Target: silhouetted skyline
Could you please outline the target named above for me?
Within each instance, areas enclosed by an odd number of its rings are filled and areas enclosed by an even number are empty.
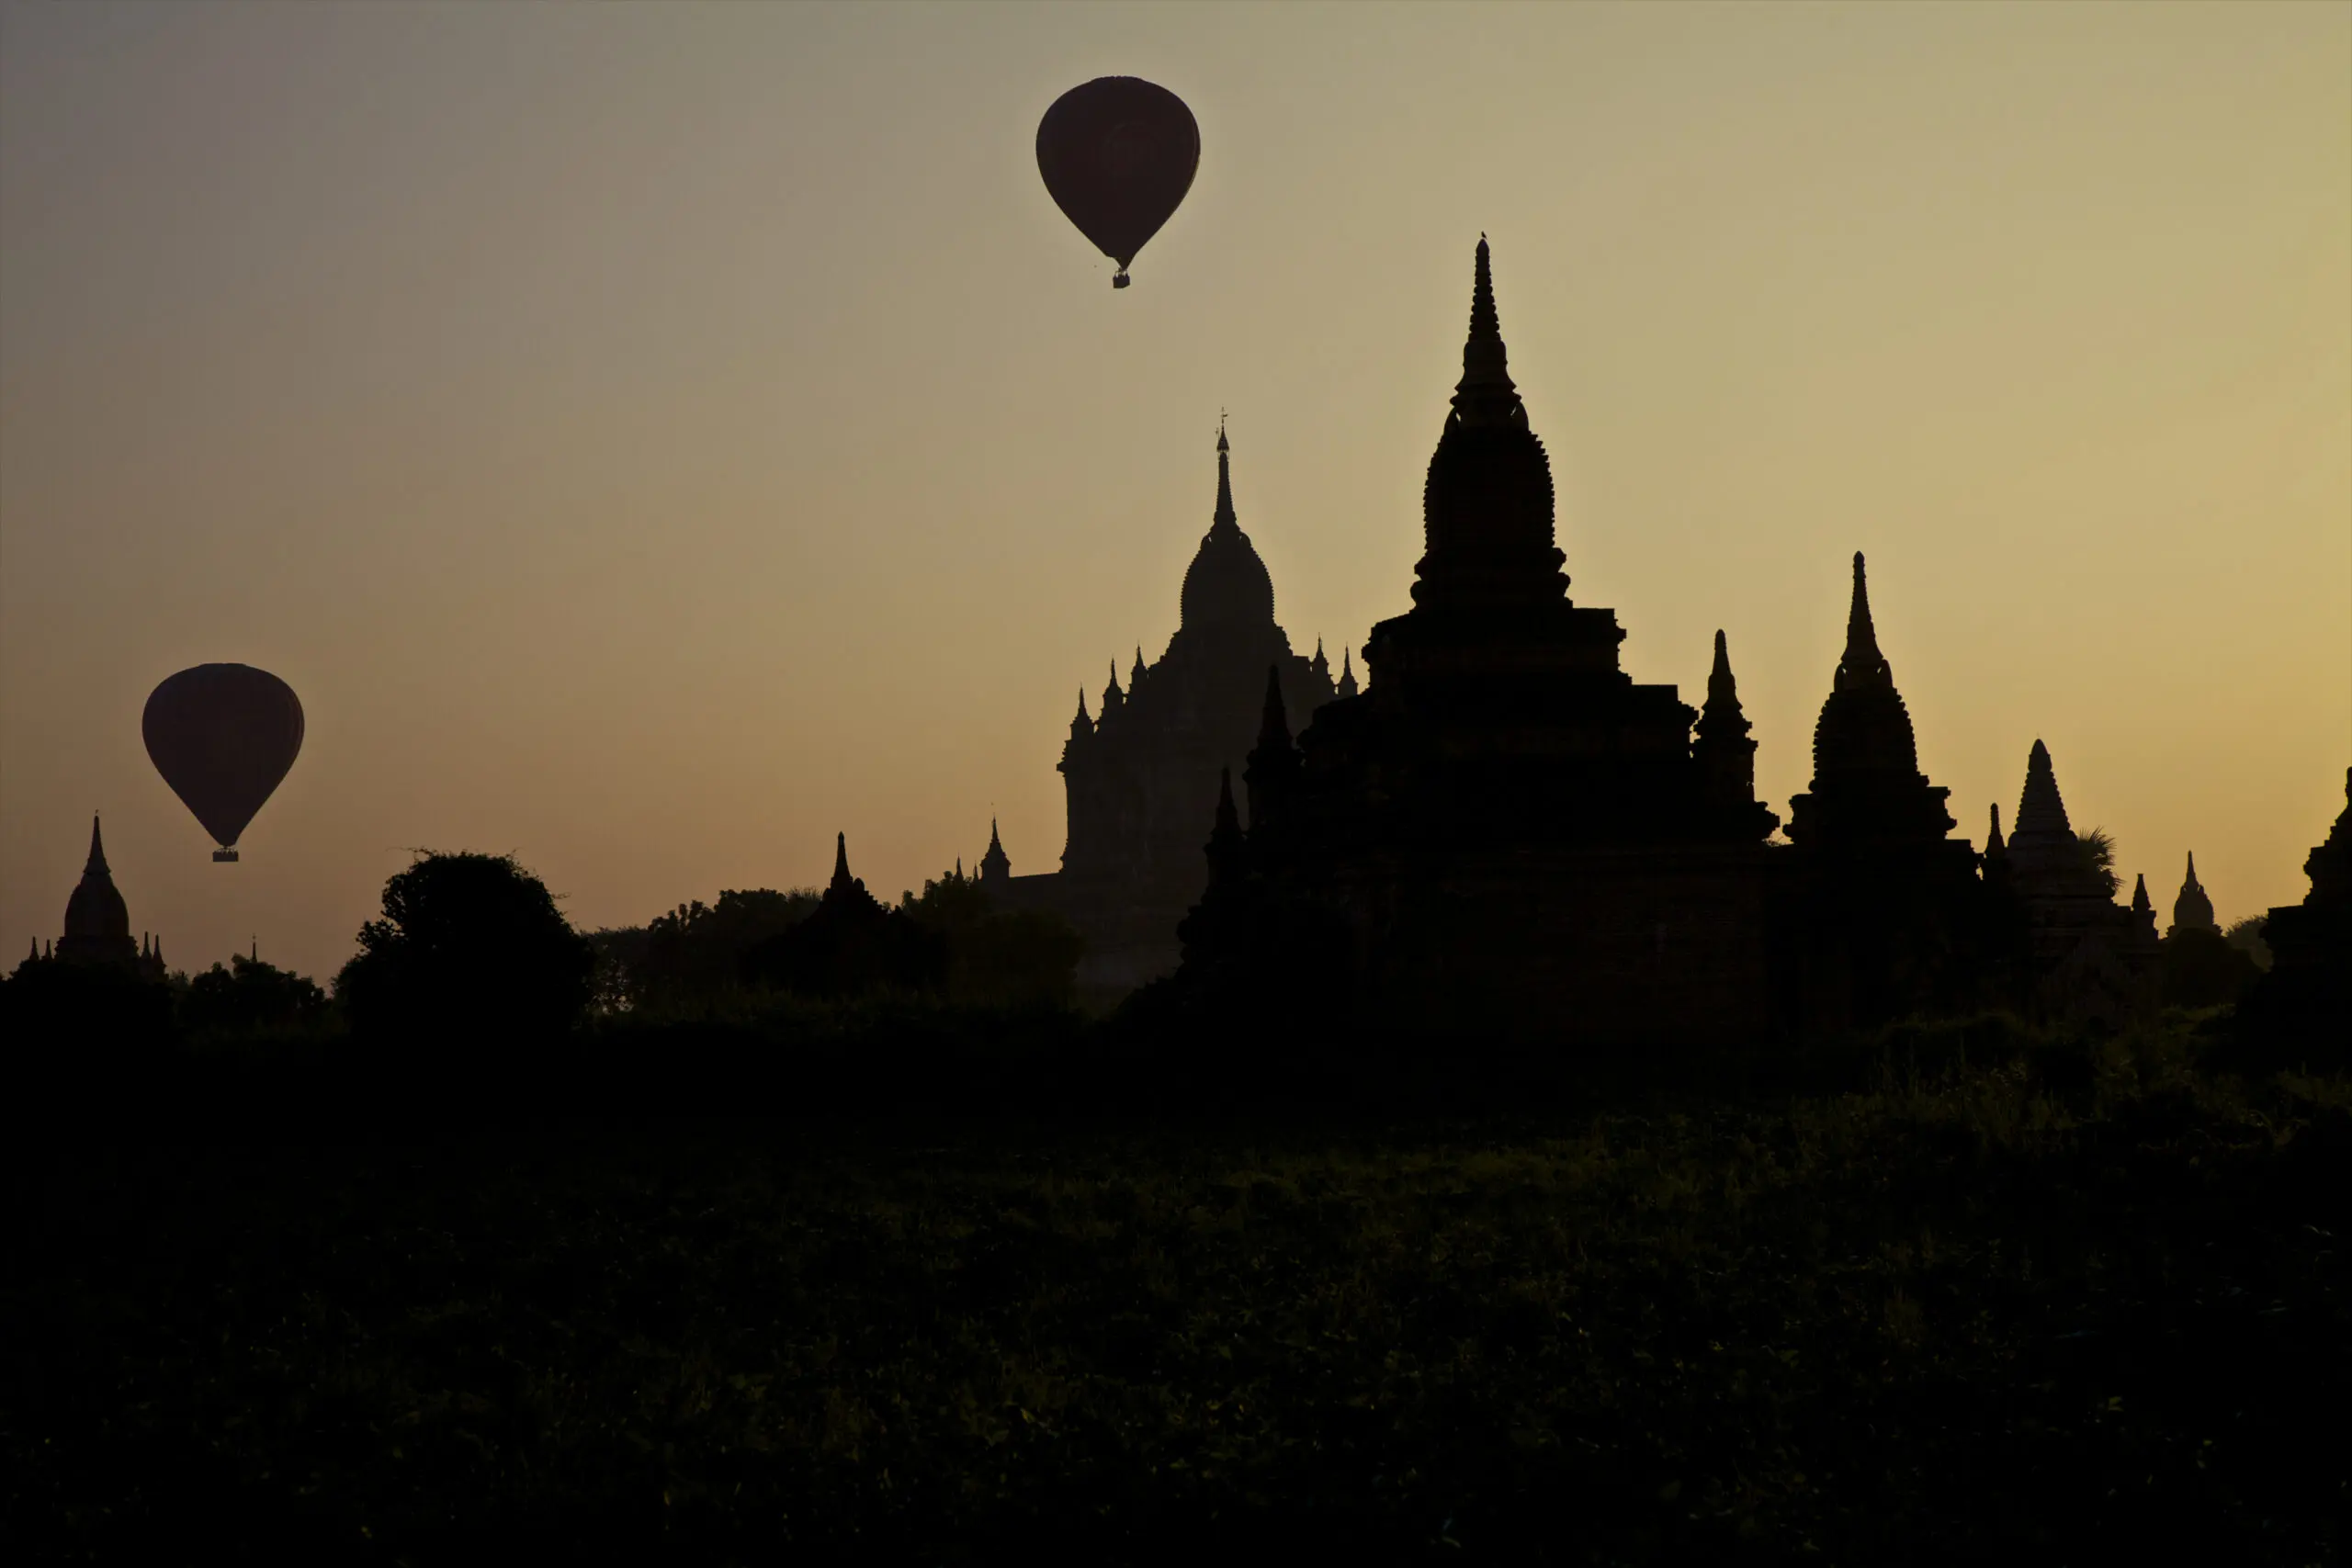
[[[998,819],[1017,872],[1054,863],[1071,683],[1170,636],[1201,525],[1201,454],[1222,406],[1247,437],[1250,526],[1295,646],[1358,656],[1420,554],[1420,480],[1460,342],[1460,253],[1484,229],[1512,260],[1510,344],[1559,475],[1559,542],[1580,599],[1618,609],[1634,678],[1704,691],[1714,630],[1728,632],[1761,802],[1786,817],[1840,636],[1846,556],[1866,550],[1917,728],[1919,761],[1973,836],[2037,738],[2063,761],[2067,805],[2165,898],[2191,848],[2222,924],[2295,898],[2352,738],[2352,100],[2342,7],[1396,10],[1373,27],[1319,11],[1050,10],[235,8],[0,8],[0,943],[51,938],[101,811],[113,875],[137,919],[192,967],[247,947],[324,976],[413,845],[515,852],[582,927],[628,923],[722,887],[819,884],[841,828],[877,891],[921,886]],[[1181,94],[1200,119],[1199,178],[1121,294],[1038,184],[1033,135],[1057,94],[1101,73],[1137,73]],[[226,868],[141,754],[139,705],[175,670],[251,662],[302,693],[304,756]]]

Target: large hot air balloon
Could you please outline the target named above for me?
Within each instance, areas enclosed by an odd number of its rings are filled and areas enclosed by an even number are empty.
[[[1161,228],[1189,191],[1199,160],[1198,125],[1181,98],[1156,85],[1134,77],[1103,77],[1072,89],[1055,101],[1039,123],[1035,151],[1043,180],[1057,204],[1082,233],[1118,265],[1113,287],[1128,287],[1127,266],[1143,245]]]
[[[289,770],[300,750],[304,733],[304,713],[293,689],[277,676],[241,663],[210,663],[185,670],[167,678],[149,695],[141,720],[147,752],[161,775],[220,847],[212,855],[216,862],[237,862],[236,840]]]

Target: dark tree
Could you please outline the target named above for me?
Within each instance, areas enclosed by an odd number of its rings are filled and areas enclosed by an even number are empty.
[[[1075,928],[1060,917],[1044,910],[998,909],[979,879],[954,870],[926,883],[920,897],[906,897],[901,908],[915,922],[943,936],[947,948],[946,990],[951,1000],[968,1004],[1023,1007],[1069,1007],[1073,997],[1076,967],[1085,944]]]
[[[2233,1003],[2262,973],[2251,956],[2218,932],[2192,928],[2177,928],[2161,942],[2162,1001],[2168,1006],[2200,1008]]]
[[[234,1033],[297,1030],[319,1021],[328,1006],[324,991],[310,978],[239,953],[225,967],[218,963],[192,978],[178,998],[178,1019],[188,1033]]]
[[[335,992],[356,1036],[424,1050],[445,1044],[544,1043],[568,1032],[585,1010],[595,964],[594,949],[565,919],[545,885],[505,856],[425,853],[386,883],[382,919],[366,923],[357,934],[360,950],[337,976]]]
[[[2120,889],[2120,874],[2115,870],[2116,846],[2113,837],[2102,828],[2096,827],[2076,836],[2084,865],[2099,882],[2109,898],[2114,897]]]
[[[2272,955],[2267,941],[2267,916],[2253,916],[2233,922],[2222,933],[2224,940],[2233,947],[2246,953],[2258,969],[2267,971],[2271,966]]]
[[[705,1000],[739,987],[744,953],[798,924],[818,908],[820,896],[813,887],[783,892],[771,889],[722,890],[713,907],[695,900],[653,919],[646,927],[600,931],[591,936],[601,956],[597,1001],[601,1011]]]

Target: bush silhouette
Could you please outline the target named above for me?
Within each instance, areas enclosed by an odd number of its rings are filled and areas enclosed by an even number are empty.
[[[2166,1006],[2201,1008],[2233,1003],[2262,973],[2252,955],[2217,932],[2192,928],[2179,928],[2163,939],[2161,946],[2162,999]]]
[[[175,1043],[172,988],[123,964],[81,964],[54,959],[30,959],[0,986],[0,1036],[5,1036],[17,1068],[47,1077],[61,1074],[103,1076],[125,1063],[158,1057]]]
[[[640,927],[600,930],[590,936],[602,956],[598,998],[599,1011],[614,1012],[707,1000],[741,987],[742,957],[749,950],[798,924],[817,908],[820,896],[813,887],[782,891],[722,889],[714,906],[694,899]]]
[[[951,1001],[974,1005],[1065,1008],[1070,1005],[1083,939],[1064,918],[1041,910],[997,908],[979,879],[953,871],[925,884],[921,897],[906,897],[901,908],[916,923],[942,936],[947,944],[946,992]]]
[[[317,1021],[326,1010],[327,998],[320,987],[308,977],[238,953],[226,967],[219,964],[192,977],[177,1001],[180,1026],[190,1033],[237,1033],[299,1029]]]
[[[581,1018],[589,998],[595,951],[564,919],[544,884],[505,855],[425,853],[385,884],[382,919],[367,922],[357,934],[360,950],[337,976],[335,993],[356,1036],[373,1043],[399,1042],[418,1049],[448,1044],[543,1043],[560,1036]]]

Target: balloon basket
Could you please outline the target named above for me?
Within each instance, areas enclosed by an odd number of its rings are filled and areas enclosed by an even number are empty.
[[[237,863],[241,857],[235,849],[224,848],[213,851],[211,858],[215,863]]]
[[[1127,273],[1123,270],[1115,274],[1112,281],[1112,286],[1116,289],[1123,289],[1128,288],[1131,281]]]

